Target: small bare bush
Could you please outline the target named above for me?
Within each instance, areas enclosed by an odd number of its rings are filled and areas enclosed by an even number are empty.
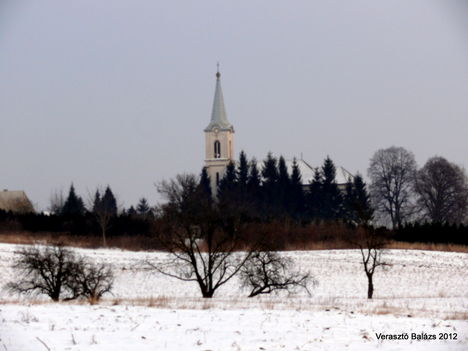
[[[106,293],[110,293],[113,287],[114,277],[113,273],[109,266],[105,264],[95,264],[85,260],[81,259],[72,280],[73,288],[75,295],[87,298],[89,302],[93,304],[98,301]]]
[[[274,291],[284,290],[290,293],[294,293],[299,288],[305,289],[309,294],[308,285],[311,281],[310,273],[304,274],[293,270],[293,263],[291,259],[280,255],[276,252],[270,251],[260,251],[254,252],[241,269],[241,279],[243,286],[250,289],[250,293],[248,297],[253,297],[262,294],[268,294]]]

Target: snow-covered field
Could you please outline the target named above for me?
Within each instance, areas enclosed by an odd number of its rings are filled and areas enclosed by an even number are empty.
[[[238,281],[233,280],[220,289],[213,299],[201,299],[196,284],[179,281],[148,271],[142,263],[148,257],[154,260],[164,259],[165,254],[111,250],[76,250],[81,254],[112,264],[117,277],[112,295],[108,295],[99,305],[51,303],[45,298],[23,298],[0,291],[0,350],[151,350],[408,350],[468,350],[468,254],[425,251],[392,250],[385,253],[384,258],[389,265],[386,270],[377,271],[375,277],[375,292],[373,301],[366,300],[367,282],[361,266],[359,252],[354,250],[306,251],[285,253],[293,258],[297,268],[310,271],[319,284],[312,289],[312,296],[302,293],[291,297],[283,294],[251,299],[245,297],[247,292],[240,289]],[[13,281],[15,273],[10,267],[14,257],[15,245],[0,244],[0,272],[3,282]],[[407,335],[409,340],[384,340],[377,338],[378,333]],[[435,335],[436,340],[416,340],[422,335]]]

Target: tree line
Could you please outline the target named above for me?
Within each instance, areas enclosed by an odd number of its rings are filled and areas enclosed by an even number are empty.
[[[238,163],[232,162],[228,165],[224,176],[220,181],[217,190],[217,198],[219,202],[233,202],[249,209],[249,213],[253,218],[268,220],[286,217],[298,221],[327,221],[334,220],[357,224],[385,225],[394,229],[402,229],[405,225],[419,223],[447,224],[456,226],[468,223],[468,179],[465,170],[439,156],[431,158],[418,170],[413,153],[401,147],[390,147],[376,152],[371,159],[368,174],[370,181],[369,190],[362,176],[358,174],[349,178],[345,184],[336,184],[336,168],[329,156],[324,161],[322,166],[315,169],[313,178],[309,184],[304,184],[297,160],[293,160],[291,172],[288,172],[285,159],[281,156],[277,158],[268,153],[259,171],[255,158],[248,162],[245,152],[241,152]],[[207,171],[203,170],[200,177],[200,183],[210,192]]]
[[[361,222],[369,219],[373,216],[369,197],[364,180],[359,174],[349,179],[344,189],[340,189],[336,181],[336,168],[331,158],[327,157],[321,167],[315,169],[313,180],[308,184],[304,184],[297,160],[293,160],[290,173],[283,155],[278,158],[269,153],[259,169],[255,159],[248,161],[246,154],[241,152],[237,165],[233,162],[229,163],[216,191],[216,198],[219,203],[230,203],[245,209],[246,215],[251,219],[263,221],[268,221],[276,219],[289,219],[297,222],[337,220]],[[203,169],[200,176],[200,183],[207,193],[213,194],[213,189],[209,188],[210,181],[206,169]]]
[[[419,170],[412,152],[400,147],[392,147],[375,152],[368,167],[369,186],[365,182],[363,176],[357,173],[344,184],[337,184],[335,164],[330,157],[326,158],[321,166],[314,169],[313,179],[308,183],[303,180],[298,161],[294,159],[289,166],[283,156],[275,157],[270,152],[259,165],[255,159],[249,160],[245,152],[241,152],[238,161],[229,163],[216,189],[211,189],[207,170],[203,169],[196,181],[208,198],[230,211],[241,212],[243,221],[254,223],[271,223],[275,222],[290,223],[298,228],[314,223],[328,223],[337,222],[352,226],[369,225],[376,227],[383,225],[395,230],[395,239],[413,241],[417,239],[428,242],[447,242],[466,243],[468,230],[466,224],[468,220],[468,185],[466,173],[462,168],[441,157],[432,157]],[[17,214],[0,211],[0,229],[11,227],[16,230],[16,225],[27,231],[57,232],[87,235],[100,234],[105,246],[108,236],[141,234],[151,236],[155,226],[161,225],[161,209],[164,205],[152,207],[145,198],[141,198],[138,204],[125,209],[119,208],[116,198],[110,186],[96,191],[87,206],[71,184],[67,197],[55,194],[51,199],[50,214]],[[442,224],[445,233],[439,232]]]

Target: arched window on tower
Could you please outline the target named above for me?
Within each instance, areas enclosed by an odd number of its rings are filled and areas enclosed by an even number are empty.
[[[219,174],[219,172],[216,172],[216,185],[219,186],[220,179]]]
[[[220,143],[217,139],[214,143],[214,158],[220,158],[221,156],[221,150]]]

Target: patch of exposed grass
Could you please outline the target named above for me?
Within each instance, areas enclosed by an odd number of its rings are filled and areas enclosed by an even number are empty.
[[[72,235],[64,233],[50,233],[44,232],[34,233],[18,231],[4,233],[0,233],[0,242],[14,244],[48,244],[60,242],[72,247],[95,249],[102,248],[102,240],[100,236],[88,236]],[[332,250],[333,249],[353,249],[350,243],[339,236],[336,238],[331,237],[325,240],[317,238],[310,240],[300,240],[293,243],[285,243],[283,250],[288,251]],[[107,248],[117,248],[132,251],[147,251],[157,249],[157,244],[155,240],[150,237],[141,235],[135,235],[133,236],[127,236],[109,237],[107,240]],[[385,248],[390,249],[421,250],[468,253],[468,246],[452,244],[428,243],[414,243],[394,241],[390,241]]]
[[[431,243],[410,243],[406,242],[392,241],[385,248],[392,249],[418,250],[438,251],[451,252],[457,252],[468,253],[468,246],[464,245],[451,244]]]

